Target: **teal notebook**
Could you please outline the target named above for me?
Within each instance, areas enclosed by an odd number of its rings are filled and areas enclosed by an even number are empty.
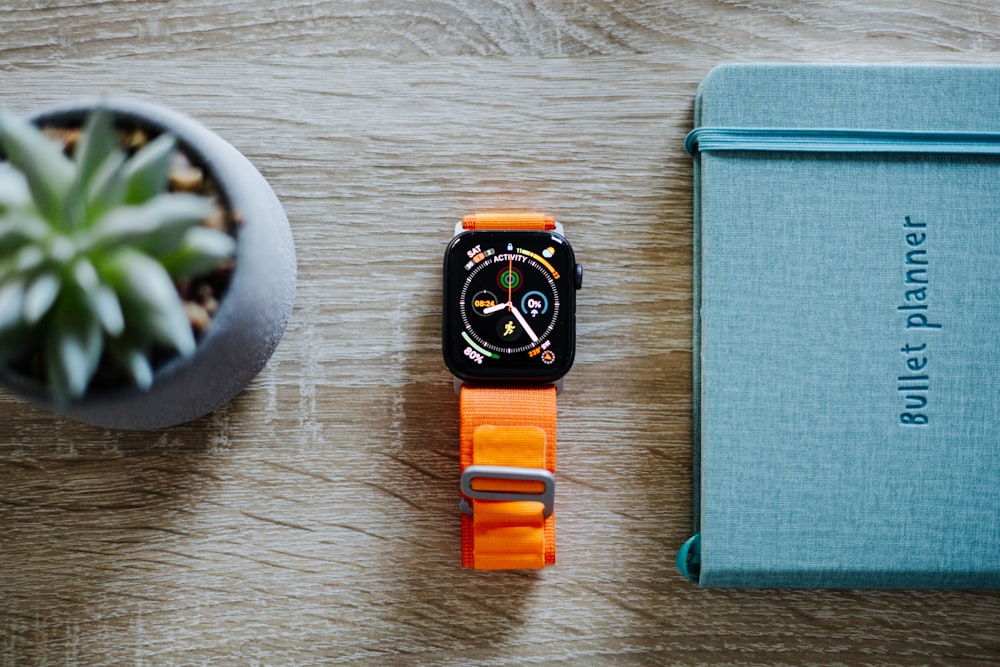
[[[677,558],[681,572],[704,587],[1000,588],[1000,115],[1000,67],[753,65],[719,66],[702,82],[695,105],[695,131],[687,141],[695,163],[695,531]]]

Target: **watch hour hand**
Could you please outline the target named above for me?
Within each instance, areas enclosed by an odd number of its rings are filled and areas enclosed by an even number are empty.
[[[506,309],[510,308],[510,302],[506,302],[502,303],[499,303],[489,307],[483,309],[482,314],[487,315]]]

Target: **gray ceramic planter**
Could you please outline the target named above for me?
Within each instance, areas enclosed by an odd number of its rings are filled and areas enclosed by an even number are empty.
[[[107,428],[144,430],[162,428],[196,419],[223,405],[244,389],[270,358],[284,331],[293,305],[296,280],[296,266],[293,240],[285,212],[264,178],[239,151],[193,119],[148,102],[129,100],[84,100],[45,111],[32,120],[62,125],[77,124],[97,103],[113,112],[116,118],[157,132],[164,131],[174,135],[183,149],[213,176],[229,205],[242,222],[238,233],[235,267],[231,281],[212,322],[191,357],[169,360],[157,370],[151,390],[143,392],[131,386],[87,394],[82,400],[66,406],[55,405],[38,382],[7,373],[1,378],[4,384],[33,403],[73,419]]]

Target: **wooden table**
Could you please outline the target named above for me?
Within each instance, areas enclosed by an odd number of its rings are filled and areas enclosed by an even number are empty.
[[[24,114],[64,98],[99,93],[150,97],[197,117],[245,153],[267,177],[287,210],[298,249],[299,284],[293,319],[274,357],[248,390],[221,411],[191,424],[152,433],[109,432],[56,419],[3,392],[0,404],[0,664],[587,664],[983,664],[1000,662],[1000,594],[986,592],[706,591],[687,583],[674,571],[674,552],[691,531],[691,165],[682,148],[698,81],[718,62],[754,60],[996,62],[1000,48],[1000,11],[988,0],[883,2],[519,2],[345,1],[13,2],[0,14],[1,105]],[[560,399],[559,564],[542,572],[480,573],[459,569],[456,397],[440,356],[440,260],[454,222],[467,210],[513,206],[550,210],[565,223],[584,266],[577,361]]]

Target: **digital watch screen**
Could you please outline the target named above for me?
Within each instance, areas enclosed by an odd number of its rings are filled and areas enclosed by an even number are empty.
[[[560,234],[546,231],[472,231],[457,235],[446,250],[444,265],[444,357],[449,370],[461,380],[551,382],[563,376],[572,367],[575,344],[575,310],[576,264],[570,244]]]

